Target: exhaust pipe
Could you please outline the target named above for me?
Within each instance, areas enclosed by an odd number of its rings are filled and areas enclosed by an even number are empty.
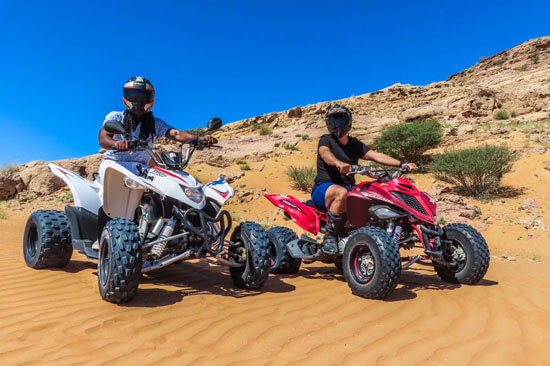
[[[191,250],[188,250],[183,253],[178,255],[174,255],[156,260],[152,261],[148,261],[143,264],[141,271],[142,273],[146,273],[151,271],[165,267],[177,261],[182,260],[188,259],[193,257]]]

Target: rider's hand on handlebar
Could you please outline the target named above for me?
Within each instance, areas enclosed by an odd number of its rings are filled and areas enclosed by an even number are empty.
[[[344,174],[350,172],[352,169],[351,165],[340,161],[337,161],[335,165],[339,170],[341,174]]]
[[[219,141],[218,140],[212,136],[208,135],[209,136],[205,136],[202,140],[203,143],[207,146],[215,144]]]
[[[413,173],[417,171],[418,169],[417,165],[414,163],[405,163],[400,167],[405,168],[406,166],[409,170],[409,171]]]
[[[116,141],[113,147],[116,150],[127,150],[128,148],[128,142],[127,140],[124,140],[120,141]]]

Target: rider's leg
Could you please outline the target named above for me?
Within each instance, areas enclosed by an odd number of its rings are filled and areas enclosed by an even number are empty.
[[[325,197],[326,206],[327,210],[335,214],[340,214],[346,212],[346,199],[348,191],[344,186],[333,184],[326,190]]]
[[[338,251],[338,235],[344,226],[347,218],[346,213],[346,200],[348,189],[342,186],[334,184],[328,188],[325,194],[325,199],[327,210],[327,223],[325,227],[325,235],[322,248],[323,252],[327,254],[336,254]]]

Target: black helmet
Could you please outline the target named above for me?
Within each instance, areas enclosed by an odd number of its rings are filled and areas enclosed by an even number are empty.
[[[330,107],[326,114],[326,124],[329,131],[335,138],[340,138],[347,134],[351,130],[352,124],[352,116],[351,111],[346,107],[337,104],[331,107]]]
[[[143,77],[138,76],[129,79],[124,85],[123,92],[123,99],[126,109],[131,113],[135,115],[140,116],[151,111],[154,103],[155,92],[152,83]]]

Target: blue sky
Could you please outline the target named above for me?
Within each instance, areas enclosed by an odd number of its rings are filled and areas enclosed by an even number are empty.
[[[374,91],[398,82],[422,85],[441,80],[476,63],[480,57],[494,54],[530,39],[550,34],[550,1],[339,1],[133,1],[129,2],[79,1],[0,1],[0,114],[1,140],[0,165],[10,162],[24,163],[35,159],[50,160],[84,156],[98,151],[97,134],[105,115],[112,110],[122,110],[122,85],[130,76],[141,75],[151,79],[156,89],[155,114],[180,129],[196,128],[212,116],[219,116],[227,123],[265,113]]]

